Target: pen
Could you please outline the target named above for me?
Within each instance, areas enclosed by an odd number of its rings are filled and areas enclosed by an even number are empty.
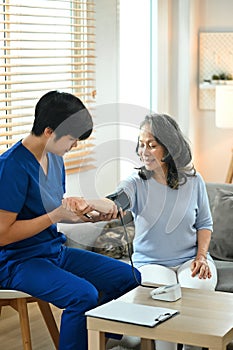
[[[155,321],[159,321],[157,322],[162,321],[163,321],[170,317],[172,315],[169,313],[164,313],[166,314],[162,314],[158,316],[155,320]]]
[[[87,213],[83,215],[85,216],[85,217],[89,219],[92,219],[92,216],[91,216]]]

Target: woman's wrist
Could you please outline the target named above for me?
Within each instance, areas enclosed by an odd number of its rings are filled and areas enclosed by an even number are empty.
[[[207,260],[207,253],[201,252],[199,253],[197,253],[196,258],[196,259],[203,258],[206,260]]]
[[[104,214],[108,214],[111,210],[112,211],[115,205],[113,201],[107,198],[101,198],[99,199],[92,199],[88,200],[88,203],[94,207],[94,211],[95,210],[99,212]]]

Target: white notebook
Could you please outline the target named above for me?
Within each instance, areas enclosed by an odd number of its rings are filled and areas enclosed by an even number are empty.
[[[153,327],[158,324],[180,313],[176,310],[167,308],[163,308],[152,306],[137,304],[129,303],[118,300],[114,300],[102,305],[97,307],[93,309],[86,312],[85,315],[94,317],[106,319],[128,323]]]

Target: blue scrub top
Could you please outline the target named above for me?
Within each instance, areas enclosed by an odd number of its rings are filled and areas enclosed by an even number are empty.
[[[65,175],[63,158],[52,153],[48,153],[48,174],[45,175],[39,163],[32,153],[19,141],[12,147],[2,155],[0,157],[0,209],[12,212],[18,213],[17,220],[27,220],[35,218],[51,211],[61,205],[61,203],[65,190]],[[53,224],[46,229],[32,237],[0,247],[0,282],[10,277],[11,271],[14,265],[19,263],[22,260],[26,260],[35,257],[44,257],[53,258],[58,254],[66,238],[63,233],[57,232],[57,224]]]

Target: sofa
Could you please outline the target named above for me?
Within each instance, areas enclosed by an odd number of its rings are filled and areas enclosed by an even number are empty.
[[[210,247],[210,253],[214,259],[217,267],[218,275],[218,283],[216,289],[218,291],[233,292],[233,184],[215,183],[206,183],[207,192],[214,223],[214,227]],[[67,238],[67,246],[76,247],[84,249],[92,250],[121,259],[127,260],[127,249],[117,246],[116,242],[120,242],[120,238],[117,240],[116,232],[118,235],[123,232],[120,221],[116,220],[110,223],[102,222],[91,224],[93,223],[73,224],[59,224],[59,230],[66,234]],[[128,212],[125,222],[132,231],[132,224],[133,226],[132,218]],[[97,243],[101,241],[100,238],[101,234],[104,239],[103,246],[103,250],[99,247],[97,250]],[[103,236],[103,232],[105,232],[105,236]],[[113,236],[115,233],[115,239]]]

